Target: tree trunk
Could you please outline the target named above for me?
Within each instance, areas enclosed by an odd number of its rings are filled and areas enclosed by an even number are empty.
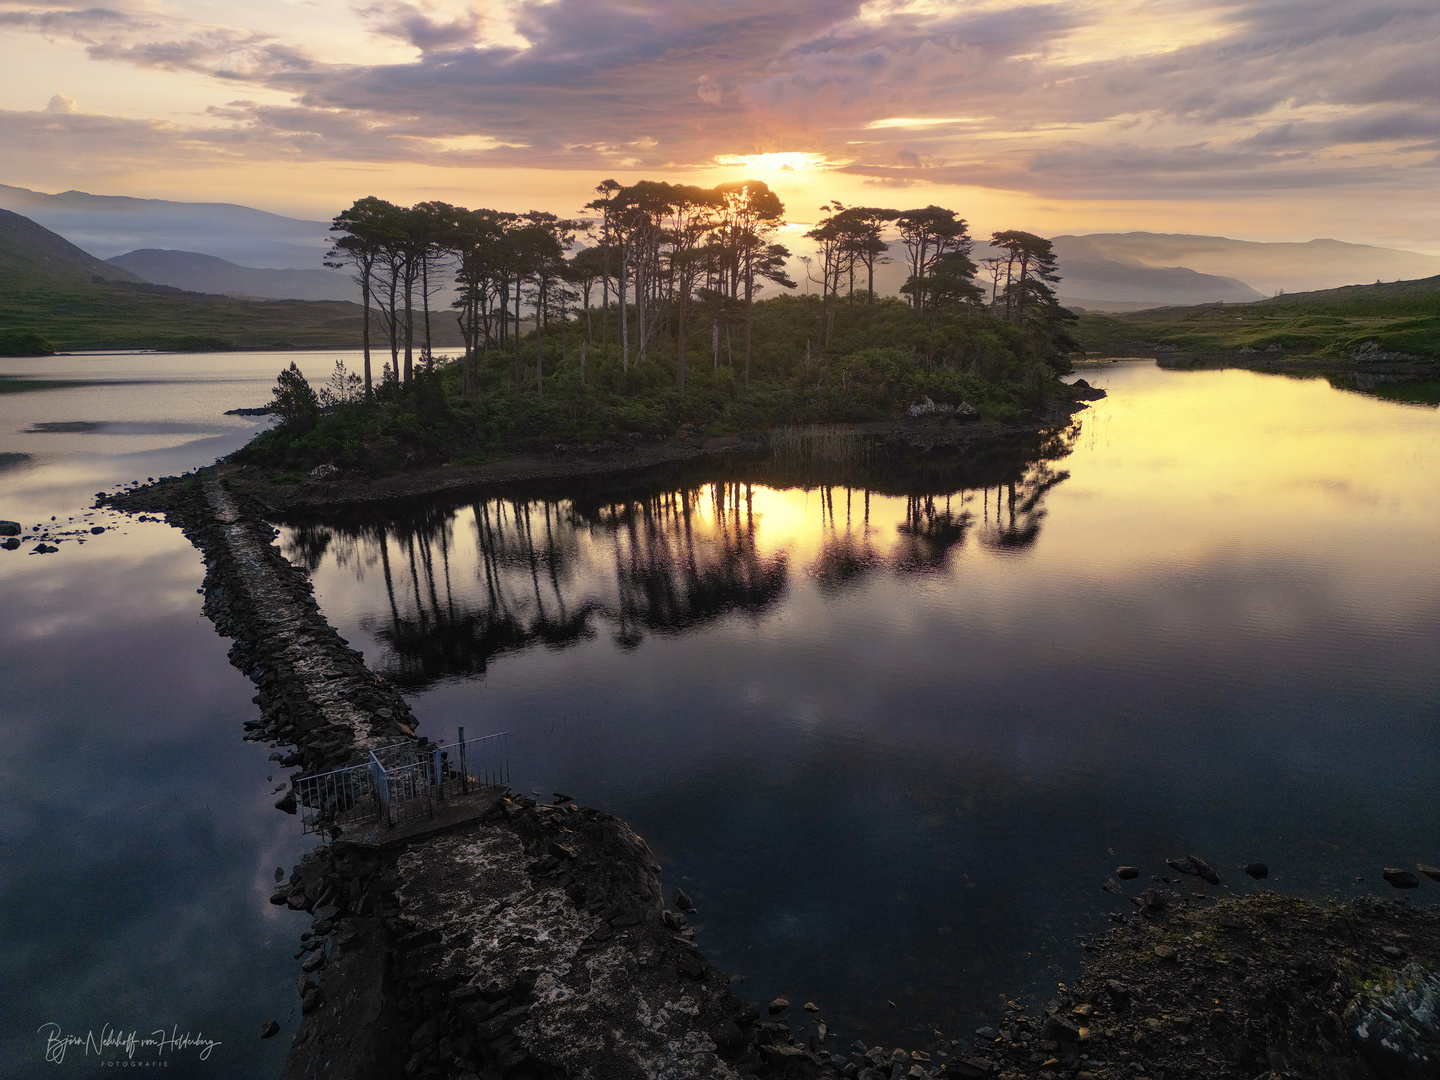
[[[413,299],[414,271],[407,265],[405,277],[404,302],[405,314],[405,340],[404,385],[407,389],[411,386],[413,378],[413,348],[414,340]]]
[[[753,277],[747,277],[746,284],[746,313],[744,347],[744,384],[747,388],[750,383],[752,348],[753,300]]]
[[[424,314],[424,351],[427,371],[433,369],[432,335],[431,330],[430,312],[428,304],[429,295],[428,282],[428,268],[429,258],[427,257],[422,260],[421,266],[422,272],[422,299]]]
[[[621,270],[618,283],[618,308],[622,349],[622,371],[628,373],[629,363],[628,302],[627,296],[628,288],[628,267],[627,262],[622,255]]]
[[[362,340],[364,364],[364,386],[367,399],[372,395],[372,371],[370,337],[371,308],[370,303],[370,271],[367,267],[362,273],[363,322],[362,327]]]

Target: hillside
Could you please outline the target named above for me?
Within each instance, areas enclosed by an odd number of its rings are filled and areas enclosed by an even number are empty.
[[[319,300],[352,300],[359,290],[347,276],[327,270],[256,268],[242,266],[216,257],[195,252],[151,249],[140,249],[107,260],[108,265],[122,268],[153,284],[170,286],[188,291],[249,298]]]
[[[1183,266],[1155,267],[1134,265],[1103,259],[1070,257],[1061,262],[1063,304],[1090,310],[1113,310],[1112,305],[1188,305],[1219,302],[1248,302],[1262,299],[1263,295],[1243,282],[1232,278],[1200,273]]]
[[[1167,308],[1121,315],[1083,315],[1076,334],[1088,352],[1119,355],[1174,352],[1211,355],[1236,354],[1237,360],[1255,354],[1272,357],[1307,358],[1343,364],[1440,360],[1440,275],[1424,279],[1284,295],[1251,304]]]
[[[144,280],[124,268],[109,265],[27,218],[4,210],[0,210],[0,280],[8,284],[30,277],[50,279],[55,281],[90,283],[97,280],[138,283]]]
[[[355,348],[360,345],[362,309],[350,302],[250,301],[191,293],[142,282],[127,271],[94,258],[61,237],[20,216],[0,210],[0,353],[34,354],[48,347],[58,350],[144,348],[203,351],[244,348],[337,347]]]
[[[104,196],[75,191],[51,194],[0,184],[0,207],[23,215],[104,259],[145,248],[200,252],[244,266],[320,270],[330,241],[328,222],[291,218],[236,204],[183,202],[116,196]]]
[[[1150,268],[1186,267],[1200,273],[1239,279],[1268,297],[1281,290],[1288,292],[1321,290],[1361,283],[1426,278],[1440,274],[1440,257],[1402,250],[1323,239],[1300,243],[1263,243],[1211,236],[1134,232],[1119,234],[1064,235],[1053,238],[1062,273],[1074,274],[1074,266],[1081,261],[1100,260]],[[1067,282],[1060,290],[1070,296],[1076,293]]]

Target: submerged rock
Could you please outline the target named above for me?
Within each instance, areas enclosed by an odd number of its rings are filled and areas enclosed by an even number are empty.
[[[1140,873],[1139,868],[1131,866],[1119,866],[1115,872],[1115,876],[1121,880],[1132,880],[1139,877]]]
[[[1383,872],[1384,879],[1395,888],[1402,889],[1413,889],[1419,886],[1419,878],[1412,872],[1400,868],[1386,867]]]
[[[1264,879],[1268,877],[1268,865],[1263,862],[1251,862],[1243,866],[1243,871],[1253,879],[1260,880]]]

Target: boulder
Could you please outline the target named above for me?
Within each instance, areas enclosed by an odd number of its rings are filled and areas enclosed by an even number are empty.
[[[1345,1025],[1356,1040],[1379,1058],[1403,1063],[1417,1074],[1432,1075],[1440,1068],[1440,974],[1417,963],[1411,963],[1378,985],[1356,996],[1343,1013]]]
[[[1115,872],[1115,876],[1121,880],[1132,880],[1139,877],[1140,873],[1139,868],[1131,866],[1119,866]]]
[[[1398,868],[1388,867],[1383,870],[1383,878],[1396,889],[1413,889],[1419,886],[1419,878],[1412,872]]]
[[[19,536],[22,532],[22,526],[18,522],[6,520],[0,520],[0,536]]]
[[[1256,880],[1261,880],[1268,877],[1268,865],[1263,862],[1252,862],[1244,865],[1242,869],[1247,875]]]

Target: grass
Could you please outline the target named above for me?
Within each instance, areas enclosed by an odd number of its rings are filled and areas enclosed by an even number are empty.
[[[1089,353],[1125,352],[1140,348],[1191,353],[1239,353],[1245,348],[1261,353],[1274,346],[1288,354],[1328,360],[1401,359],[1440,360],[1440,277],[1287,295],[1247,304],[1205,305],[1187,308],[1164,308],[1120,315],[1085,314],[1074,333]]]
[[[778,297],[756,307],[752,377],[746,386],[739,355],[712,356],[709,322],[696,318],[688,345],[686,391],[678,393],[673,345],[667,343],[625,371],[612,326],[608,335],[596,328],[583,373],[578,360],[581,325],[576,321],[549,329],[544,345],[544,397],[536,394],[533,333],[514,351],[489,350],[478,359],[481,392],[475,405],[462,398],[460,364],[450,360],[419,376],[408,391],[388,383],[372,397],[322,411],[310,423],[289,423],[260,435],[239,454],[242,459],[293,475],[323,462],[372,473],[433,464],[481,464],[517,451],[544,452],[604,449],[687,434],[717,436],[895,418],[922,398],[955,405],[967,401],[985,420],[1016,420],[1045,405],[1058,390],[1055,364],[1045,362],[1043,342],[982,312],[962,312],[934,327],[896,300],[857,305],[838,312],[825,349],[820,351],[820,302],[814,297]],[[843,452],[827,435],[796,432],[783,441],[801,454]]]
[[[26,348],[18,355],[81,349],[155,349],[181,351],[220,351],[234,349],[305,347],[359,347],[362,315],[360,305],[342,302],[254,301],[187,293],[159,286],[114,282],[79,282],[44,278],[37,275],[0,283],[0,346],[12,340]],[[34,348],[38,341],[49,349]]]

